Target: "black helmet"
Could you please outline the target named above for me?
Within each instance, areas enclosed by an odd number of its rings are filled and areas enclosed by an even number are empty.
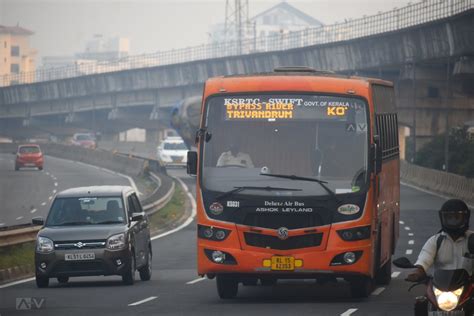
[[[443,231],[447,232],[449,234],[460,235],[464,234],[469,227],[470,211],[465,202],[461,200],[457,199],[452,199],[445,202],[442,206],[439,212],[440,219]]]

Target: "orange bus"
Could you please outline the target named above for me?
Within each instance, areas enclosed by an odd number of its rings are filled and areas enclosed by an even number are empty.
[[[188,174],[197,175],[197,243],[198,275],[215,278],[220,298],[234,298],[237,294],[239,285],[273,285],[280,279],[314,279],[325,282],[342,278],[349,283],[352,297],[367,297],[371,292],[375,284],[389,284],[391,277],[391,258],[398,238],[399,204],[399,160],[397,118],[392,82],[358,77],[341,76],[304,67],[283,67],[269,73],[210,78],[205,84],[201,109],[200,127],[196,134],[197,152],[188,152]]]

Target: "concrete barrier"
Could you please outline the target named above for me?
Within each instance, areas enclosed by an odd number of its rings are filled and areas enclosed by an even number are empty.
[[[474,179],[469,179],[465,177],[458,175],[415,165],[402,160],[400,164],[400,173],[401,179],[407,183],[438,193],[456,198],[462,199],[471,205],[474,205]]]

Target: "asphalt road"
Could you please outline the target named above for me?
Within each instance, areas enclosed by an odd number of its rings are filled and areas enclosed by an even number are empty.
[[[46,216],[55,193],[72,187],[94,185],[112,184],[123,185],[131,185],[127,179],[112,173],[79,163],[48,156],[45,157],[44,169],[40,171],[35,168],[27,168],[14,171],[14,155],[10,154],[0,154],[0,227],[30,223],[33,217],[42,216]]]
[[[354,299],[350,297],[348,286],[343,282],[321,286],[312,281],[302,282],[284,281],[272,287],[240,287],[238,297],[232,300],[221,301],[217,295],[214,280],[199,279],[196,274],[195,222],[181,230],[153,241],[153,273],[152,280],[147,282],[137,281],[134,286],[123,286],[120,277],[94,277],[74,278],[66,285],[61,286],[54,279],[46,289],[37,289],[33,280],[0,289],[0,315],[7,315],[187,315],[358,315],[412,315],[413,298],[423,292],[422,286],[408,294],[407,290],[409,285],[403,279],[407,272],[393,269],[393,278],[390,286],[377,288],[368,299]],[[395,257],[406,255],[414,260],[425,240],[439,229],[437,210],[443,202],[443,199],[402,185],[400,237]],[[44,298],[44,304],[40,309],[23,311],[14,309],[18,298],[36,298],[39,303]],[[170,172],[182,178],[194,193],[194,180],[186,176],[183,170],[174,170]]]

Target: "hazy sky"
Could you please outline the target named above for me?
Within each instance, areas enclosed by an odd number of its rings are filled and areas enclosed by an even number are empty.
[[[31,39],[32,46],[38,50],[39,63],[43,56],[71,55],[84,50],[85,42],[95,34],[102,34],[106,37],[129,37],[131,54],[138,54],[198,45],[206,42],[210,25],[225,21],[225,0],[130,0],[126,1],[108,0],[95,1],[89,0],[0,0],[0,25],[20,25],[35,32]],[[287,0],[288,3],[326,24],[331,24],[342,21],[347,18],[355,18],[375,14],[380,11],[388,11],[396,7],[403,7],[410,1],[404,0]],[[250,18],[282,1],[277,0],[249,0]]]

